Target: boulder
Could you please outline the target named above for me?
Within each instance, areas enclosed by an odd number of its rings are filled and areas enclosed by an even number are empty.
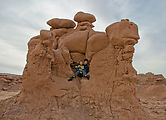
[[[73,20],[65,19],[54,18],[50,20],[46,23],[49,25],[53,28],[55,29],[64,28],[74,28],[76,26],[74,22],[72,21]]]
[[[73,32],[74,33],[68,35],[63,38],[60,38],[59,41],[59,48],[61,48],[65,47],[71,52],[85,53],[86,52],[86,48],[88,37],[88,31],[77,31]]]
[[[87,21],[91,23],[95,22],[96,20],[95,16],[91,14],[82,12],[78,12],[74,17],[74,20],[79,23],[82,22],[86,22]]]
[[[85,59],[85,55],[80,53],[71,53],[71,56],[73,61],[78,63],[80,60],[84,60]]]
[[[108,44],[108,38],[104,32],[96,32],[96,34],[93,34],[88,40],[86,52],[86,58],[90,60],[91,60],[93,55],[98,52],[105,48]]]

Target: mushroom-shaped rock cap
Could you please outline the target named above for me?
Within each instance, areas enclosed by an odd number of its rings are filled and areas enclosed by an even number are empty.
[[[82,12],[78,12],[74,17],[74,20],[79,23],[79,22],[83,22],[87,21],[91,23],[95,22],[96,20],[95,16],[91,14]]]
[[[50,20],[47,22],[47,24],[56,29],[61,28],[73,28],[77,25],[72,21],[73,20],[65,19],[54,18]]]

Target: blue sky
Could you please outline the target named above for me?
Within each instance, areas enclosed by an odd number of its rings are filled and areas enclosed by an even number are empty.
[[[166,77],[166,51],[166,35],[165,37],[166,26],[165,21],[166,23],[166,0],[1,0],[0,7],[0,52],[0,72],[22,74],[23,69],[26,63],[27,44],[31,37],[38,35],[41,29],[49,29],[49,27],[46,23],[49,19],[54,18],[64,18],[73,19],[73,17],[78,11],[82,11],[91,13],[95,15],[97,20],[94,24],[95,28],[93,29],[100,31],[104,31],[106,27],[114,22],[120,21],[121,19],[126,18],[130,19],[130,21],[134,22],[138,25],[139,29],[140,39],[139,43],[135,46],[136,50],[134,55],[133,64],[136,70],[140,73],[152,72],[156,74],[162,74]]]

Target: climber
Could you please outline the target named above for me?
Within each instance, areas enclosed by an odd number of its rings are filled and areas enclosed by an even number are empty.
[[[89,76],[85,74],[87,74],[88,71],[89,73],[89,68],[87,64],[88,62],[88,61],[86,58],[84,61],[84,65],[82,61],[81,60],[77,66],[75,66],[75,67],[77,71],[76,71],[72,77],[67,80],[69,81],[73,81],[71,80],[80,74],[82,74],[83,77],[86,77],[89,81]]]
[[[84,70],[86,73],[86,75],[89,71],[88,60],[89,59],[84,59]]]
[[[90,79],[90,75],[87,74],[89,71],[88,59],[84,59],[84,70],[86,73],[85,77],[89,80]]]

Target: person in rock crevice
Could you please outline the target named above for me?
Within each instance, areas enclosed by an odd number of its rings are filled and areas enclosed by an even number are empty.
[[[73,81],[71,80],[80,74],[82,74],[82,76],[87,78],[89,81],[89,78],[90,76],[86,74],[89,72],[88,59],[84,59],[84,65],[82,61],[81,60],[77,66],[75,66],[76,71],[77,70],[72,77],[67,80],[69,81]]]

